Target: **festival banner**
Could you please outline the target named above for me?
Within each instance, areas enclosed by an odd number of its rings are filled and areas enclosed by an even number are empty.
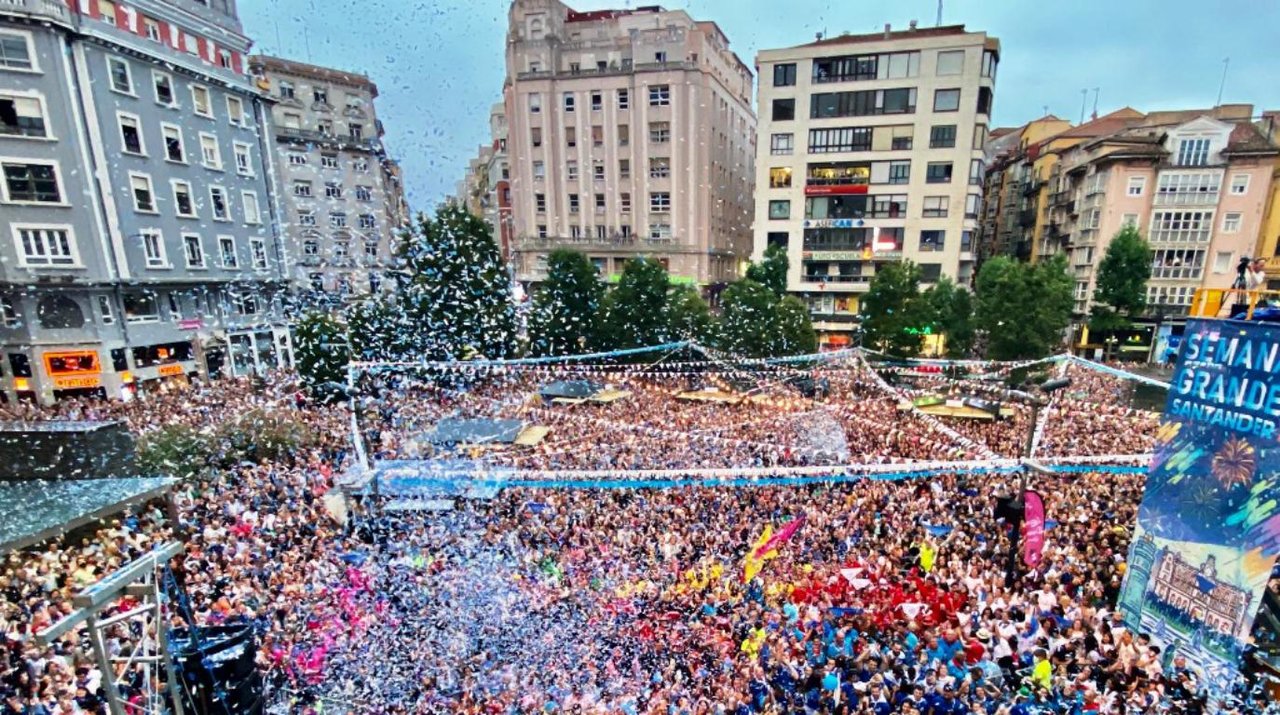
[[[1180,654],[1197,669],[1211,696],[1211,710],[1217,710],[1232,685],[1238,680],[1241,657],[1280,546],[1280,451],[1277,447],[1277,423],[1280,418],[1280,325],[1194,319],[1186,325],[1183,346],[1173,378],[1132,541],[1119,607],[1128,628],[1151,636],[1166,667]]]
[[[1042,560],[1045,537],[1045,510],[1042,497],[1038,492],[1027,490],[1024,494],[1024,510],[1023,559],[1027,566],[1034,569]]]

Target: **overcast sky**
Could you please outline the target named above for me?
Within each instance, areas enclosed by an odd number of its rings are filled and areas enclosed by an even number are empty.
[[[997,79],[994,126],[1015,125],[1050,112],[1074,122],[1081,116],[1081,90],[1087,88],[1090,112],[1094,87],[1100,88],[1099,114],[1126,105],[1146,110],[1213,106],[1227,57],[1231,58],[1222,101],[1254,104],[1256,108],[1280,109],[1280,73],[1274,51],[1280,20],[1278,0],[1219,0],[1210,4],[1178,0],[945,0],[943,22],[985,31],[1001,39],[1002,56]],[[368,74],[381,88],[376,110],[386,126],[389,151],[403,164],[412,209],[428,209],[453,189],[479,144],[488,142],[488,109],[501,95],[508,0],[239,0],[241,18],[258,51]],[[929,27],[936,20],[937,0],[680,0],[663,4],[718,23],[728,36],[733,48],[751,67],[757,50],[806,43],[819,31],[863,33],[881,30],[886,22],[903,29],[912,18]],[[659,0],[629,1],[579,0],[569,5],[584,10],[653,4]]]

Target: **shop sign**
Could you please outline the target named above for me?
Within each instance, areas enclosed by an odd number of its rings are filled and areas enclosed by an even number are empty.
[[[849,228],[862,227],[865,222],[861,219],[856,219],[847,218],[843,219],[808,219],[804,221],[803,228]]]
[[[202,319],[197,318],[193,319],[186,319],[178,321],[178,327],[182,330],[197,330],[203,327]]]
[[[43,358],[47,374],[52,377],[98,374],[102,371],[97,351],[91,350],[83,350],[81,351],[70,351],[48,352],[44,353]]]
[[[54,389],[60,390],[94,388],[101,386],[101,379],[97,376],[76,376],[74,377],[55,377],[53,380]]]
[[[838,195],[852,195],[867,194],[869,189],[868,184],[856,184],[854,185],[806,185],[805,190],[805,196]]]
[[[869,256],[861,251],[811,251],[802,253],[802,259],[807,260],[846,261],[860,261]]]
[[[158,375],[162,377],[167,377],[180,375],[184,374],[184,370],[181,364],[174,363],[176,364],[161,365],[158,369]]]

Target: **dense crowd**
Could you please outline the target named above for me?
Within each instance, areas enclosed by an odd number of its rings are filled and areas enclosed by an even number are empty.
[[[41,648],[32,636],[67,612],[69,595],[159,542],[182,537],[187,550],[173,565],[190,598],[189,617],[200,625],[250,623],[261,632],[258,659],[274,697],[290,712],[711,714],[874,713],[1025,715],[1032,713],[1198,711],[1196,676],[1179,654],[1159,654],[1113,612],[1141,478],[1101,473],[1047,478],[1039,485],[1054,521],[1040,567],[1006,578],[1007,533],[990,508],[1008,479],[945,474],[930,480],[860,482],[803,488],[564,490],[508,488],[491,501],[459,501],[457,511],[362,518],[377,505],[341,502],[330,489],[352,457],[348,408],[307,403],[284,375],[261,381],[230,380],[126,403],[63,403],[55,407],[6,406],[8,419],[124,419],[140,435],[174,423],[200,427],[258,411],[280,412],[320,437],[281,459],[251,463],[182,483],[175,495],[177,522],[153,503],[52,543],[6,555],[1,576],[0,714],[103,713],[100,673],[81,630]],[[674,393],[707,387],[707,377],[610,376],[630,396],[612,404],[547,405],[531,397],[547,375],[520,373],[441,385],[383,383],[357,401],[369,450],[378,457],[430,456],[432,448],[410,438],[445,416],[513,417],[553,427],[537,449],[491,453],[493,461],[525,469],[603,469],[783,466],[850,461],[900,461],[975,457],[922,417],[900,410],[901,399],[855,369],[826,373],[829,392],[813,400],[758,376],[756,399],[707,403],[682,402]],[[1083,428],[1105,436],[1080,448],[1098,455],[1147,451],[1152,433],[1141,414],[1103,410],[1116,381],[1083,379],[1051,406],[1041,443],[1059,454],[1075,449],[1068,436]],[[1030,416],[1019,412],[1011,422],[945,424],[999,454],[1017,454]],[[743,557],[767,524],[776,530],[800,518],[799,528],[755,579],[744,583]],[[119,652],[135,634],[124,626],[110,632],[110,647]],[[139,674],[121,671],[126,696],[141,697]]]

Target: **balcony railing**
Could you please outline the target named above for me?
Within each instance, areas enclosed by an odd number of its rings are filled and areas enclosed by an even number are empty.
[[[623,250],[639,247],[657,247],[672,246],[678,243],[674,237],[660,238],[653,238],[645,236],[615,234],[602,238],[594,236],[572,237],[549,237],[545,238],[527,237],[519,240],[516,245],[521,248],[553,248],[566,246],[590,248],[609,250]]]
[[[1025,227],[1034,225],[1036,221],[1038,213],[1036,209],[1025,209],[1019,212],[1019,224]]]
[[[823,284],[827,283],[848,284],[855,284],[870,283],[872,276],[834,275],[803,275],[802,282]]]
[[[275,129],[278,139],[285,141],[303,141],[311,143],[336,146],[346,149],[351,149],[376,152],[380,150],[380,144],[375,138],[365,137],[358,139],[349,136],[337,135],[311,130],[307,130],[283,126],[276,126]]]
[[[67,3],[56,0],[0,0],[0,14],[7,14],[14,13],[35,18],[43,18],[52,19],[67,24],[72,23],[72,16]]]

